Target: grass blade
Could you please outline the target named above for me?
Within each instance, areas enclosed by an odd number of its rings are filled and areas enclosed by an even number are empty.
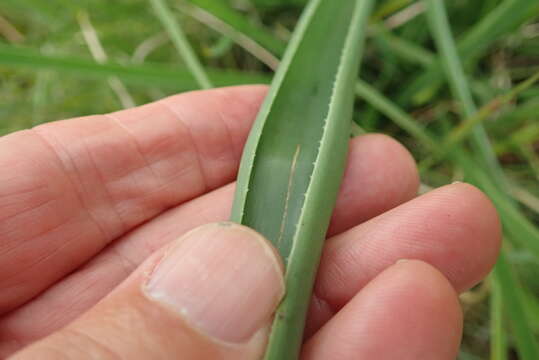
[[[536,226],[523,215],[521,211],[517,208],[514,202],[509,200],[506,192],[499,189],[490,175],[486,173],[465,153],[461,149],[457,148],[453,153],[453,158],[466,173],[466,178],[473,184],[481,188],[490,198],[496,206],[500,213],[505,232],[511,235],[511,239],[530,250],[539,259],[539,231]]]
[[[477,110],[469,87],[465,76],[460,57],[457,51],[450,28],[449,22],[443,0],[425,0],[427,11],[427,16],[432,34],[439,49],[441,61],[445,68],[446,75],[455,97],[460,101],[463,113],[467,117],[471,117]]]
[[[16,68],[35,70],[52,70],[64,73],[70,73],[80,77],[93,78],[107,78],[113,76],[117,76],[123,80],[133,83],[146,85],[150,84],[162,86],[176,90],[192,90],[197,88],[198,84],[187,69],[176,66],[174,70],[169,67],[155,64],[137,65],[128,65],[111,63],[99,64],[91,60],[68,56],[57,56],[43,55],[33,50],[0,44],[0,65],[8,66]],[[208,74],[217,86],[226,86],[244,84],[269,83],[270,79],[266,76],[235,71],[209,69]]]
[[[463,169],[469,181],[483,190],[492,200],[500,213],[505,229],[514,239],[532,251],[539,259],[539,231],[532,222],[523,215],[515,205],[513,201],[507,197],[507,193],[503,191],[493,182],[492,177],[487,174],[478,167],[477,163],[471,159],[470,155],[460,147],[456,147],[450,155],[452,160]],[[382,94],[373,89],[369,92],[364,92],[369,96],[363,97],[364,93],[359,93],[369,104],[385,115],[396,124],[400,126],[431,151],[436,151],[436,140],[427,132],[423,129],[419,127],[415,130],[411,130],[411,125],[415,123],[414,119],[398,106]]]
[[[204,69],[197,57],[194,51],[190,45],[183,31],[171,12],[164,0],[150,0],[151,3],[158,17],[167,31],[173,43],[177,49],[180,55],[184,60],[187,67],[192,73],[202,89],[208,89],[213,87],[213,86]]]
[[[539,3],[527,0],[506,0],[501,3],[464,35],[459,44],[460,53],[466,54],[467,61],[472,60],[480,54],[481,54],[497,40],[501,37],[507,34],[533,17],[538,15],[539,9]]]
[[[491,114],[502,106],[510,103],[521,93],[539,81],[539,73],[536,74],[515,87],[509,92],[496,98],[473,114],[466,119],[453,130],[448,136],[448,144],[445,146],[450,146],[458,143],[464,140],[469,134],[472,129],[488,118]]]
[[[529,318],[526,314],[525,300],[523,291],[515,275],[503,252],[500,255],[498,262],[494,270],[494,279],[500,289],[502,298],[511,321],[512,329],[515,333],[514,341],[515,341],[519,355],[519,359],[524,360],[535,360],[539,358],[539,351],[533,330],[528,320]]]
[[[392,0],[384,3],[374,12],[373,16],[374,20],[379,21],[383,19],[383,18],[396,12],[402,8],[410,4],[414,0]]]
[[[440,160],[456,146],[467,138],[476,126],[480,125],[492,115],[492,114],[501,107],[510,103],[521,93],[539,81],[539,72],[514,88],[506,94],[497,97],[491,101],[469,117],[464,120],[447,134],[443,143],[432,156],[422,161],[420,165],[420,170],[423,171],[436,163],[436,161]],[[494,153],[497,152],[495,147]],[[515,133],[514,136],[519,134]],[[539,129],[539,124],[537,127]]]
[[[372,28],[373,32],[373,36],[378,38],[387,44],[390,49],[404,61],[417,64],[427,68],[435,62],[435,56],[428,50],[412,42],[406,40],[393,34],[392,32],[388,30],[382,25],[373,25]]]
[[[246,17],[241,15],[229,6],[226,2],[211,0],[187,0],[187,1],[209,13],[241,34],[248,34],[250,38],[264,48],[268,50],[274,55],[280,57],[284,52],[286,48],[286,44],[275,37],[266,29],[258,25],[255,25],[248,21]]]
[[[380,93],[378,90],[362,80],[358,80],[355,89],[357,95],[364,100],[394,121],[397,125],[406,131],[430,149],[436,149],[437,143],[433,138],[433,136],[424,129],[412,118],[405,112]]]
[[[505,216],[501,219],[506,229],[514,238],[539,254],[539,243],[530,240],[530,236],[536,239],[539,233],[536,227],[532,224],[521,214],[512,200],[507,194],[509,190],[509,184],[492,148],[482,125],[478,124],[474,129],[472,140],[482,159],[488,166],[488,174],[477,170],[462,154],[462,150],[458,156],[459,163],[467,167],[466,174],[476,181],[476,185],[484,189]],[[443,0],[426,0],[428,17],[437,44],[440,49],[447,71],[448,79],[457,98],[461,101],[464,114],[468,117],[476,116],[477,110],[474,102],[449,28],[449,24]],[[525,88],[538,80],[533,77],[523,84]]]
[[[491,283],[490,308],[490,360],[507,360],[508,358],[507,340],[506,333],[504,326],[504,320],[505,310],[503,304],[503,300],[502,287],[500,286],[499,279],[492,274],[490,278]]]
[[[97,62],[102,64],[108,62],[108,56],[102,45],[96,30],[93,26],[88,13],[83,11],[78,13],[77,18],[84,39],[93,57]],[[135,101],[124,84],[116,77],[112,77],[108,79],[109,85],[116,95],[124,109],[136,107]]]
[[[446,75],[449,83],[455,96],[459,101],[461,105],[464,117],[469,118],[473,117],[477,112],[477,108],[474,101],[451,31],[448,18],[443,0],[426,0],[427,10],[427,15],[432,32],[440,52],[442,62],[445,68]],[[482,157],[492,175],[496,177],[502,189],[507,188],[507,182],[485,131],[481,124],[477,124],[473,129],[473,136],[472,138],[475,149]]]
[[[234,26],[231,26],[212,13],[199,7],[193,6],[181,6],[178,8],[185,13],[208,27],[213,29],[241,47],[265,64],[274,71],[278,66],[279,61],[276,56],[261,45],[251,37],[246,36],[241,32],[237,30]],[[250,27],[261,34],[268,35],[270,34],[254,26]],[[228,11],[233,11],[224,5],[226,4],[211,3],[218,5],[218,9],[222,7]],[[284,43],[276,42],[282,45],[284,53]],[[212,7],[209,7],[212,11],[218,11]],[[246,26],[239,26],[240,28],[244,28]]]
[[[502,220],[506,230],[511,234],[514,239],[530,250],[539,258],[539,230],[515,207],[514,203],[507,198],[507,194],[500,190],[493,182],[491,177],[479,168],[466,152],[458,147],[451,154],[452,159],[464,170],[466,175],[470,182],[479,187],[488,194],[496,206],[501,215]],[[420,128],[419,136],[417,131],[412,130],[405,124],[414,124],[414,119],[412,118],[395,104],[378,92],[374,92],[364,98],[367,102],[409,133],[431,150],[435,152],[436,146],[435,138],[431,138],[426,131]],[[359,94],[363,97],[363,93]]]
[[[355,81],[368,17],[375,1],[369,0],[351,0],[336,2],[332,0],[313,0],[307,6],[299,23],[250,135],[243,155],[231,220],[250,226],[263,234],[275,244],[285,261],[287,294],[276,314],[266,355],[266,360],[297,359],[302,342],[303,327],[326,231],[343,173],[347,148],[347,140],[350,133]]]
[[[539,3],[527,0],[505,0],[493,10],[472,28],[467,32],[463,36],[458,42],[458,50],[466,64],[473,60],[494,42],[504,35],[521,25],[527,20],[536,15],[539,10]],[[443,70],[440,62],[436,62],[403,91],[404,96],[399,101],[399,103],[408,103],[413,97],[417,101],[423,103],[430,99],[425,97],[419,98],[418,95],[426,93],[426,88],[438,88],[443,80]]]
[[[522,205],[526,206],[529,210],[534,211],[539,216],[539,197],[536,196],[523,187],[512,185],[511,188],[511,193],[513,197],[519,201]],[[539,138],[539,132],[538,135]]]

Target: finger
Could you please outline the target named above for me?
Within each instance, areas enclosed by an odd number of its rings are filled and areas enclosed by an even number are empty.
[[[350,146],[349,159],[344,178],[339,194],[328,233],[328,236],[338,234],[389,210],[413,198],[417,195],[419,184],[419,177],[415,161],[409,152],[400,143],[386,135],[376,134],[369,134],[353,139]]]
[[[500,247],[501,237],[501,227],[495,208],[487,197],[474,187],[466,184],[454,184],[430,192],[351,230],[329,240],[325,248],[318,275],[308,332],[311,334],[329,319],[370,281],[386,268],[401,258],[422,260],[436,267],[450,282],[458,292],[468,289],[485,277],[494,265]]]
[[[207,225],[190,232],[171,247],[166,254],[160,254],[148,261],[123,284],[88,313],[65,328],[33,345],[14,356],[12,360],[35,359],[161,359],[183,358],[188,359],[237,359],[242,360],[259,359],[264,350],[273,313],[284,293],[284,285],[282,265],[271,245],[252,229],[228,223]]]
[[[347,230],[352,224],[356,225],[380,214],[414,197],[417,192],[419,182],[416,167],[410,155],[402,145],[387,136],[374,134],[356,138],[351,141],[345,179],[339,193],[330,231],[334,233]],[[135,264],[139,263],[149,256],[151,252],[193,228],[209,222],[222,221],[229,218],[235,186],[229,185],[173,209],[138,229],[113,245],[110,251],[121,254]],[[397,178],[401,180],[400,184],[382,179]],[[153,239],[150,245],[147,239]]]
[[[8,333],[12,337],[29,341],[42,337],[71,320],[83,311],[92,306],[120,282],[153,252],[196,226],[211,222],[228,219],[233,195],[233,186],[228,186],[186,203],[161,215],[115,242],[85,266],[46,291],[42,297],[6,316],[0,326],[0,332]],[[337,203],[336,214],[333,218],[332,231],[337,232],[347,228],[350,224],[362,222],[415,196],[418,184],[416,168],[408,152],[394,140],[384,135],[367,135],[352,140],[346,175]],[[62,311],[50,312],[50,308],[62,308]],[[382,179],[400,179],[399,183]],[[36,321],[37,317],[43,321]]]
[[[383,360],[388,359],[410,360],[425,359],[452,360],[457,357],[462,329],[462,315],[457,296],[452,286],[443,275],[431,266],[419,261],[406,261],[390,267],[375,278],[341,310],[315,335],[306,344],[302,360],[334,360],[372,359]]]
[[[171,207],[232,181],[236,173],[243,144],[261,101],[266,91],[265,87],[249,86],[183,94],[141,107],[104,116],[95,116],[53,123],[0,138],[0,290],[0,314],[31,298],[87,260],[115,238]]]

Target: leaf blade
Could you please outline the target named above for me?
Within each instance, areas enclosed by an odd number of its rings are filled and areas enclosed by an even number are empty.
[[[227,3],[213,0],[187,0],[187,1],[205,11],[206,11],[225,23],[240,33],[247,34],[257,43],[266,49],[270,51],[273,55],[280,56],[284,53],[286,47],[284,43],[275,37],[266,29],[251,23],[243,16],[234,11]]]
[[[117,76],[124,80],[132,83],[157,85],[178,90],[192,90],[198,88],[198,84],[193,78],[188,70],[182,67],[176,67],[172,70],[170,67],[157,64],[146,64],[142,65],[128,64],[121,64],[110,62],[103,64],[99,64],[92,60],[72,56],[44,55],[34,50],[8,45],[0,45],[0,65],[16,68],[35,70],[53,70],[59,72],[73,74],[82,78],[106,78],[112,76]],[[219,86],[246,84],[268,83],[270,81],[268,77],[257,74],[247,74],[236,71],[209,69],[207,71],[211,79]]]
[[[274,243],[283,257],[287,268],[285,278],[288,294],[276,313],[266,359],[296,358],[299,353],[306,314],[323,243],[344,170],[354,97],[354,87],[368,16],[375,1],[348,0],[342,3],[329,0],[313,0],[308,5],[292,39],[274,81],[272,88],[261,110],[248,141],[240,169],[232,219],[256,229]],[[332,29],[331,34],[326,33],[328,28]],[[333,21],[339,19],[338,25]]]
[[[204,68],[197,57],[178,22],[175,20],[171,11],[164,0],[149,0],[157,16],[165,28],[178,52],[185,62],[187,67],[191,72],[202,89],[209,89],[213,87],[212,83],[206,73]]]
[[[528,0],[505,0],[483,18],[460,38],[457,44],[458,50],[466,64],[472,61],[488,47],[498,39],[537,14],[539,8],[538,4]],[[428,88],[434,88],[438,89],[443,79],[442,64],[438,61],[433,64],[403,91],[403,96],[399,99],[398,103],[406,103],[419,94],[423,93]],[[423,103],[429,99],[426,98],[416,99],[416,102]],[[506,15],[511,13],[511,17]]]

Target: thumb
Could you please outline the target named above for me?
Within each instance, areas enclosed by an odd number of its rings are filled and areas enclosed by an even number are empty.
[[[173,244],[148,260],[121,285],[86,314],[63,329],[14,355],[12,360],[49,359],[238,359],[244,360],[259,359],[264,351],[273,314],[284,293],[284,286],[282,265],[273,247],[260,235],[251,229],[231,223],[221,223],[202,226],[190,232]]]

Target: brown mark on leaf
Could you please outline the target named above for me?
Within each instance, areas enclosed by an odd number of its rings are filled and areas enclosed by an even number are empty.
[[[288,213],[289,204],[293,183],[293,179],[296,171],[297,163],[300,154],[301,146],[298,144],[294,155],[292,160],[289,177],[284,209],[280,229],[279,236],[277,240],[277,244],[281,244],[282,238],[283,240],[285,230]]]

